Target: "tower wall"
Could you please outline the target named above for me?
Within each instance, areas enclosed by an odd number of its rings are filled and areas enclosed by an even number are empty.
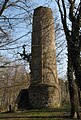
[[[32,41],[32,54],[31,71],[31,83],[29,93],[30,104],[31,104],[33,108],[50,107],[56,107],[60,106],[60,95],[59,84],[57,74],[56,57],[55,49],[55,45],[54,38],[55,40],[54,25],[54,21],[51,9],[46,7],[39,7],[34,10],[33,21]]]

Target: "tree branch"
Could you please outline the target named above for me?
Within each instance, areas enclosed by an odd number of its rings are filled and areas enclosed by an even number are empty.
[[[3,5],[1,10],[0,11],[0,17],[4,11],[6,6],[9,1],[10,0],[5,0],[4,4]]]
[[[64,31],[67,36],[67,33],[69,37],[69,32],[66,21],[66,13],[65,2],[64,4],[63,0],[62,1],[63,7],[65,8],[63,8],[65,15],[63,18],[63,13],[61,8],[60,1],[58,0],[56,0],[60,13],[61,17],[61,20],[63,25]]]
[[[71,21],[75,18],[73,14],[74,7],[75,3],[75,0],[74,1],[72,0],[68,0],[69,4],[70,4],[69,17],[70,21]]]
[[[77,18],[77,22],[79,29],[81,26],[81,2],[80,0],[79,6],[78,10],[79,8]]]
[[[64,20],[66,24],[66,9],[64,0],[62,0],[62,2],[64,13]]]

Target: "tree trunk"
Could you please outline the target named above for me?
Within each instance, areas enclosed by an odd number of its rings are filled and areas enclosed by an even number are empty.
[[[69,50],[69,46],[68,48],[68,76],[69,90],[70,96],[71,110],[71,118],[80,118],[79,111],[79,102],[78,89],[77,85],[73,77],[73,72],[74,68],[73,70],[73,65],[70,52],[72,51]]]
[[[73,19],[72,25],[72,29],[71,38],[72,39],[71,48],[70,47],[71,51],[71,57],[73,65],[74,72],[76,80],[77,86],[78,86],[79,100],[80,102],[80,98],[81,84],[81,62],[80,55],[80,51],[81,47],[80,49],[81,45],[80,47],[81,42],[81,38],[79,33],[79,29],[80,29],[76,19],[77,18]]]
[[[76,79],[76,82],[78,87],[79,97],[79,102],[81,106],[81,98],[80,94],[81,88],[81,64],[80,55],[80,51],[77,47],[77,51],[75,48],[73,52],[76,54],[73,54],[72,52],[73,65],[74,70]]]

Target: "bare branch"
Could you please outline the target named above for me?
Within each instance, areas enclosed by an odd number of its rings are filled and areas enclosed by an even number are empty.
[[[62,2],[64,13],[64,20],[66,24],[66,17],[67,19],[66,14],[66,9],[64,0],[62,0]]]
[[[81,1],[79,4],[78,10],[77,21],[80,29],[81,25]]]
[[[3,47],[14,42],[19,40],[20,39],[24,37],[30,33],[30,30],[29,32],[25,34],[14,40],[7,42],[9,43],[5,43],[5,44],[0,46],[1,47]]]
[[[4,4],[3,5],[1,10],[0,11],[0,17],[2,15],[3,11],[4,11],[6,6],[9,1],[10,0],[5,0]]]
[[[66,35],[67,33],[69,37],[69,32],[66,21],[66,10],[65,5],[63,1],[63,0],[62,1],[63,6],[64,8],[63,9],[65,14],[63,18],[63,13],[61,8],[60,1],[58,0],[56,0],[59,10],[60,11],[61,19],[65,33]]]
[[[69,14],[70,21],[71,21],[76,18],[74,16],[73,14],[75,5],[75,0],[74,1],[72,0],[68,0],[70,5]]]

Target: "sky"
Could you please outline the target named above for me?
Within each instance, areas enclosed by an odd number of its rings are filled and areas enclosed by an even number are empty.
[[[33,9],[34,9],[40,6],[46,6],[51,8],[54,16],[55,16],[56,12],[58,11],[56,6],[57,5],[53,3],[55,2],[49,2],[49,5],[48,2],[50,0],[30,0],[31,2],[31,5],[33,5],[31,9],[31,7],[28,9],[32,10],[29,12],[31,13],[25,16],[25,24],[23,21],[24,15],[26,14],[23,14],[23,17],[22,16],[22,15],[17,16],[17,17],[22,17],[20,20],[16,21],[18,20],[15,20],[15,24],[13,20],[11,21],[10,21],[13,25],[13,30],[8,31],[10,32],[11,39],[15,41],[17,39],[19,40],[16,41],[15,43],[14,41],[15,45],[12,43],[5,47],[8,49],[6,50],[0,50],[0,54],[4,54],[4,56],[5,56],[12,60],[12,61],[21,57],[17,54],[17,52],[21,52],[21,54],[23,50],[22,49],[22,45],[25,44],[26,44],[26,49],[29,54],[31,51],[31,39],[32,39],[30,31],[31,33],[32,31],[32,25],[27,25],[31,23],[29,22],[32,22],[32,18],[27,20],[27,19],[29,16],[30,14],[32,17],[33,11],[34,13]],[[65,49],[61,55],[59,56],[63,59],[59,62],[61,63],[57,62],[58,69],[58,73],[60,77],[62,77],[66,75],[67,69],[67,58],[66,54],[67,50]],[[16,14],[20,13],[21,11],[16,8],[17,9],[9,8],[6,13],[6,10],[4,14],[5,15],[8,17],[12,17],[17,15]],[[16,49],[10,49],[10,50],[7,48],[13,48],[16,47]],[[21,61],[23,62],[28,66],[28,65],[25,61]],[[20,37],[22,36],[24,36],[20,39],[18,39]],[[28,71],[29,67],[28,67],[26,67]],[[60,39],[65,39],[64,37]],[[22,13],[24,12],[23,10]],[[24,35],[27,34],[26,36]],[[12,13],[13,11],[13,15]],[[4,47],[2,48],[4,49]],[[33,4],[32,2],[33,1]],[[60,23],[60,20],[59,21]],[[66,43],[65,44],[66,46]]]

